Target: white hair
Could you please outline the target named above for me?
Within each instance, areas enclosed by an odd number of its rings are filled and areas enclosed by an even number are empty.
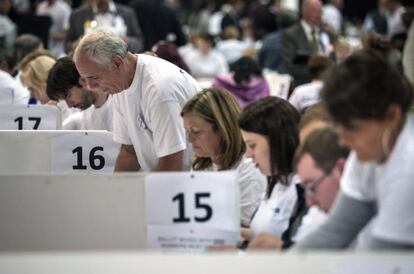
[[[109,65],[111,62],[113,57],[117,55],[122,57],[126,57],[128,53],[128,47],[126,42],[120,37],[116,34],[107,30],[101,29],[92,32],[84,36],[80,41],[78,45],[75,50],[74,56],[74,60],[78,60],[80,56],[88,58],[90,60],[103,65]]]

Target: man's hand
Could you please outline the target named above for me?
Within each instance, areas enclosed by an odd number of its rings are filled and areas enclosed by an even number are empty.
[[[282,248],[283,242],[282,240],[278,239],[271,234],[269,233],[260,233],[255,237],[251,240],[248,246],[248,250],[279,250]]]

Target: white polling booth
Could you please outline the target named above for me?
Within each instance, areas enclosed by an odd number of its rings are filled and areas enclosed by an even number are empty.
[[[154,248],[158,250],[180,252],[201,252],[213,244],[235,245],[239,237],[239,205],[235,172],[196,172],[154,173],[149,175],[135,172],[116,174],[76,174],[38,175],[32,174],[14,175],[0,174],[0,252],[33,251],[136,250]]]
[[[88,250],[139,249],[145,247],[144,174],[131,174],[105,175],[101,174],[51,175],[0,175],[0,251],[20,251],[71,250]]]
[[[112,133],[105,131],[36,131],[33,130],[11,131],[0,130],[0,173],[14,173],[19,174],[23,173],[27,174],[34,173],[112,173],[114,169],[116,159],[121,145],[113,141]]]
[[[54,130],[62,128],[62,123],[61,112],[57,107],[48,105],[17,105],[0,106],[0,130]]]

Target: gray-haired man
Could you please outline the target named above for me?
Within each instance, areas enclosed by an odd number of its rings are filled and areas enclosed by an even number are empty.
[[[122,144],[114,171],[135,171],[140,170],[147,171],[152,170],[156,171],[183,170],[184,151],[187,149],[185,132],[180,114],[181,109],[185,102],[199,90],[196,80],[187,73],[169,62],[155,57],[140,54],[136,55],[128,51],[126,43],[115,34],[101,30],[89,34],[83,37],[75,51],[74,58],[76,66],[87,88],[113,94],[114,127],[113,128],[114,140]]]

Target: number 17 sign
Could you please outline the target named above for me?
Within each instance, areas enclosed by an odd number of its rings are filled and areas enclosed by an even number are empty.
[[[180,173],[151,173],[146,177],[145,188],[145,198],[147,234],[147,247],[151,249],[160,249],[164,251],[191,252],[204,252],[208,246],[227,245],[236,245],[240,235],[239,220],[239,198],[235,172],[198,172],[194,173],[182,172]]]

